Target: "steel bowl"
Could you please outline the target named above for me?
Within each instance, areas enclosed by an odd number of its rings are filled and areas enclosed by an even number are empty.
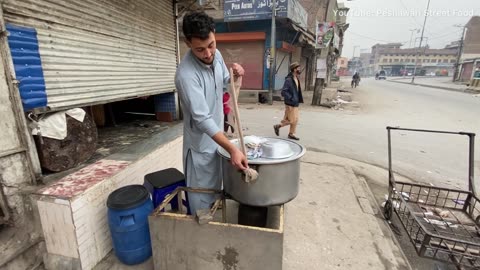
[[[263,153],[262,157],[272,159],[284,159],[292,156],[294,153],[291,148],[289,143],[282,141],[270,141],[263,143],[261,146]]]

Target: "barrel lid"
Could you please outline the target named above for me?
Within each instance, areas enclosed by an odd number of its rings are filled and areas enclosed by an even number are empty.
[[[142,204],[149,199],[149,192],[144,186],[140,185],[128,185],[130,186],[125,186],[116,190],[109,195],[107,201],[107,207],[111,209],[122,210],[134,208]]]
[[[148,182],[155,188],[163,188],[177,183],[185,180],[185,175],[175,168],[169,168],[159,171],[155,172],[145,175],[144,180]]]

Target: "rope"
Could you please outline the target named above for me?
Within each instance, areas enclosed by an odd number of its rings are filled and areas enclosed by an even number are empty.
[[[246,175],[245,180],[246,183],[255,182],[258,178],[258,173],[255,169],[249,168],[242,172]]]

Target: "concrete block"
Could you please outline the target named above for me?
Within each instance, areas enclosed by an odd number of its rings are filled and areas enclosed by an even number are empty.
[[[322,90],[321,101],[320,103],[321,105],[330,106],[334,105],[333,102],[337,97],[337,88],[329,87],[326,88]]]
[[[203,225],[199,225],[193,216],[171,213],[154,213],[149,218],[149,222],[152,245],[154,265],[155,270],[167,269],[172,270],[183,270],[187,269],[204,270],[246,269],[253,270],[282,270],[284,232],[283,234],[283,207],[270,207],[267,225],[271,228],[263,228],[238,225],[234,217],[238,212],[238,208],[227,206],[227,223],[212,221]]]
[[[17,228],[12,227],[8,228],[3,228],[0,235],[0,270],[32,269],[35,269],[41,265],[46,250],[45,246],[45,242],[30,232],[25,230],[25,228]]]
[[[352,102],[353,100],[352,94],[350,93],[338,93],[338,94],[342,100],[349,102]]]
[[[116,189],[126,185],[137,184],[143,184],[144,175],[151,172],[172,167],[182,170],[182,150],[183,138],[175,133],[165,142],[152,137],[151,142],[138,145],[130,152],[117,154],[118,160],[107,158],[86,167],[76,173],[71,174],[48,186],[36,192],[41,221],[48,254],[45,263],[47,269],[91,269],[107,255],[112,249],[111,237],[108,226],[106,201],[109,194]],[[128,158],[128,162],[122,159],[120,154],[137,155],[136,159]],[[170,136],[168,132],[164,132],[164,137]]]

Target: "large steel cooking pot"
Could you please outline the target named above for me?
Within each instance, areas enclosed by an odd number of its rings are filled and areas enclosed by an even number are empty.
[[[219,148],[218,153],[222,159],[222,168],[224,188],[225,192],[232,196],[235,200],[243,204],[254,206],[268,206],[284,204],[290,201],[296,197],[299,189],[300,159],[306,152],[304,147],[292,141],[278,138],[265,138],[270,142],[281,142],[286,143],[291,147],[292,153],[290,157],[278,159],[264,158],[260,158],[249,160],[249,166],[254,169],[259,173],[258,179],[254,182],[249,183],[245,182],[245,175],[231,164],[229,153],[222,148]],[[238,140],[231,141],[238,146]]]

